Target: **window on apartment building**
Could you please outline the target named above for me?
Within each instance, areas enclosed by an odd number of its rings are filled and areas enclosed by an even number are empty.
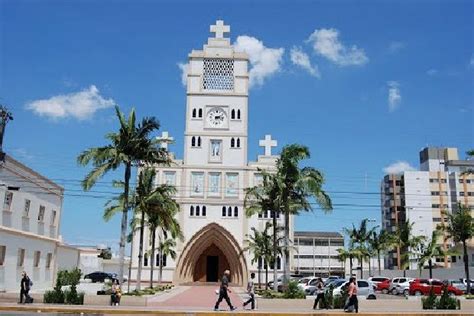
[[[432,208],[440,208],[440,204],[432,204]]]
[[[6,246],[4,245],[0,245],[0,266],[3,266],[5,261],[6,251]]]
[[[44,220],[45,210],[45,206],[41,205],[40,205],[37,219],[39,220],[37,221],[43,222]]]
[[[41,252],[39,251],[35,251],[34,254],[34,265],[32,266],[36,267],[39,267],[40,263]]]
[[[439,182],[437,178],[430,178],[429,181],[431,183],[438,183]]]
[[[440,192],[438,191],[431,191],[431,195],[434,196],[439,196],[440,194]]]
[[[468,196],[474,196],[474,192],[467,192],[468,194]]]
[[[459,192],[459,196],[465,196],[465,192]]]
[[[13,198],[13,193],[14,192],[6,191],[5,195],[4,204],[4,210],[9,211],[10,211]]]
[[[56,222],[57,211],[55,210],[53,210],[51,216],[51,223],[50,221],[51,226],[55,226]]]
[[[455,256],[451,256],[451,261],[452,263],[456,263],[457,259],[457,257]]]
[[[143,265],[146,266],[148,266],[148,255],[146,254],[145,253],[144,258]]]
[[[52,258],[52,253],[48,253],[46,259],[46,267],[47,269],[51,268]]]
[[[21,248],[18,249],[17,262],[17,266],[19,267],[23,267],[24,265],[25,253],[25,249]]]
[[[29,199],[25,199],[24,209],[23,214],[24,217],[29,217],[29,214],[31,202]]]
[[[441,218],[435,217],[433,217],[433,222],[441,222]]]

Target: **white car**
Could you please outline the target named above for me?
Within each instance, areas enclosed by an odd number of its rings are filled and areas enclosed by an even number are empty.
[[[362,296],[368,299],[376,299],[376,297],[373,283],[370,282],[362,279],[363,280],[357,280],[357,290],[358,296]],[[341,292],[344,287],[348,286],[349,281],[348,281],[341,283],[336,286],[333,291],[333,296],[341,295]]]
[[[312,293],[312,289],[310,288],[315,288],[318,278],[312,277],[304,277],[298,281],[298,288],[302,290],[307,294],[311,295]]]
[[[390,283],[389,289],[389,293],[396,295],[399,294],[403,294],[403,292],[405,289],[405,287],[409,289],[409,282],[413,280],[413,278],[403,277],[396,277],[398,278],[393,278]],[[399,289],[402,289],[402,293],[399,293]],[[400,285],[398,284],[403,285],[397,288],[397,285]]]
[[[392,292],[392,294],[404,294],[402,295],[408,296],[409,294],[410,283],[414,280],[411,278],[406,278],[405,282],[398,282],[395,286],[395,291]]]

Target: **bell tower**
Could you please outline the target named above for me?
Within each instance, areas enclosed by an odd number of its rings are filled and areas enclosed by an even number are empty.
[[[248,55],[243,52],[236,52],[225,34],[230,32],[230,26],[224,24],[223,20],[218,20],[215,25],[210,25],[210,32],[214,33],[202,50],[193,50],[189,55],[187,74],[187,96],[184,159],[184,165],[199,167],[211,165],[216,168],[224,167],[241,167],[247,165],[248,123]]]

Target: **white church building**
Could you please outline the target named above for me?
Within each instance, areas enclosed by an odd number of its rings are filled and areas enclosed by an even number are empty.
[[[271,220],[270,214],[247,217],[244,210],[245,188],[257,185],[262,179],[259,169],[272,170],[278,157],[272,154],[272,148],[278,145],[268,134],[258,144],[264,148],[264,154],[258,156],[256,161],[248,161],[248,121],[249,91],[248,55],[244,52],[236,51],[224,34],[230,32],[230,27],[219,21],[209,29],[216,35],[208,39],[202,50],[193,50],[189,55],[187,78],[185,130],[184,137],[184,156],[182,160],[175,159],[170,167],[157,167],[157,184],[164,183],[176,186],[178,192],[176,197],[181,209],[178,218],[184,234],[184,241],[177,241],[177,259],[163,258],[163,281],[176,283],[203,282],[216,282],[226,268],[231,271],[231,283],[243,285],[251,272],[257,272],[257,262],[251,263],[252,256],[247,252],[243,252],[253,226],[262,231],[266,222]],[[136,279],[138,263],[138,232],[134,239],[132,259],[132,279]],[[150,259],[147,253],[144,258],[142,282],[150,279]],[[150,236],[145,229],[145,253],[150,250]],[[161,138],[165,147],[172,139],[165,131]],[[279,257],[276,266],[282,272],[283,266]],[[291,218],[290,228],[291,240],[293,233],[293,218]]]

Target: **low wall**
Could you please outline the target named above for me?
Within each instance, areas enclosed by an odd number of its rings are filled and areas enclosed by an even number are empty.
[[[112,300],[111,299],[110,295],[85,295],[84,300],[84,305],[109,306]],[[134,296],[122,295],[120,304],[123,306],[147,306],[147,296]]]

